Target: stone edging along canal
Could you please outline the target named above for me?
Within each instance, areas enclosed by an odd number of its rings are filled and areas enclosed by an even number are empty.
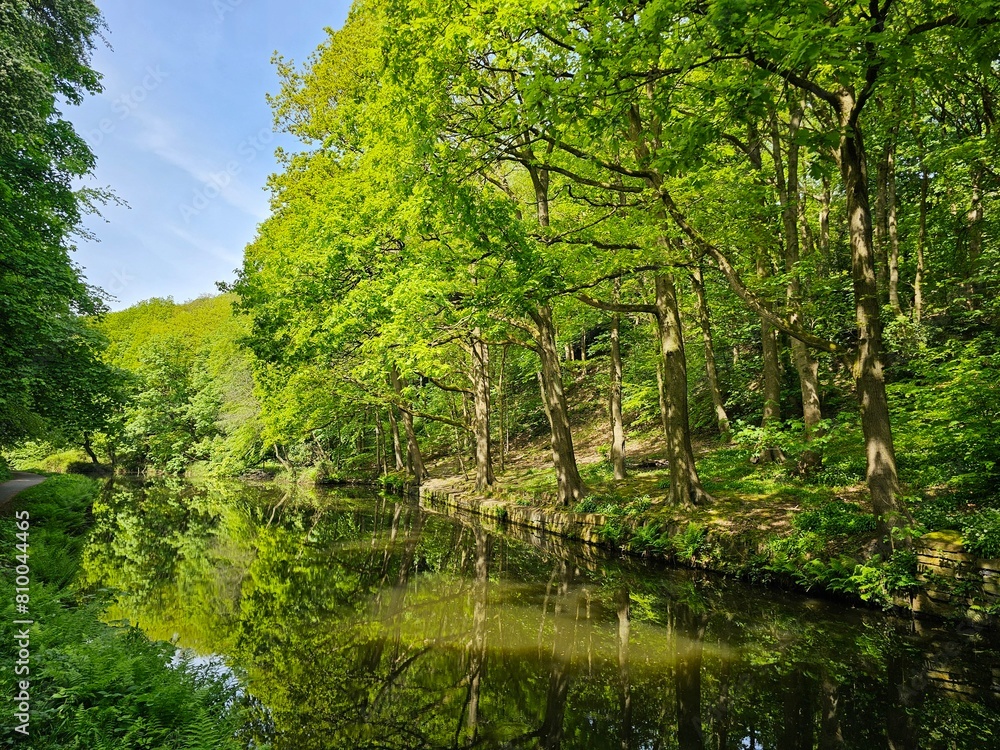
[[[958,532],[940,531],[924,535],[915,542],[919,578],[923,587],[908,596],[897,595],[894,600],[895,608],[922,616],[968,620],[983,626],[996,627],[1000,622],[1000,559],[992,560],[978,558],[965,551]],[[552,510],[484,498],[471,497],[463,493],[408,487],[407,492],[418,497],[421,505],[433,510],[451,510],[480,516],[498,523],[509,523],[545,534],[551,534],[608,549],[615,549],[599,531],[611,519],[603,514]],[[750,567],[750,559],[761,552],[755,540],[713,530],[707,536],[714,553],[706,558],[685,558],[675,555],[659,554],[653,556],[671,563],[746,579]],[[638,521],[627,522],[616,518],[616,522],[636,528]],[[672,534],[680,533],[681,528],[668,528]],[[855,602],[864,604],[860,599],[852,597]]]

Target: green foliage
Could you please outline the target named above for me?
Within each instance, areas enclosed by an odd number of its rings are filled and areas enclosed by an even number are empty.
[[[908,550],[896,550],[886,561],[877,555],[864,563],[857,566],[850,580],[855,592],[864,600],[878,604],[887,609],[893,605],[894,595],[911,592],[921,587],[921,583],[917,575],[917,561],[916,554]]]
[[[663,554],[671,548],[671,537],[655,522],[649,522],[637,527],[624,544],[624,548],[630,552],[640,554],[644,553]]]
[[[573,507],[573,511],[579,513],[594,513],[617,517],[634,517],[646,512],[651,506],[651,500],[647,495],[630,499],[621,496],[615,493],[595,493],[582,500]]]
[[[696,559],[706,543],[708,533],[706,527],[694,522],[690,522],[683,531],[673,536],[670,540],[671,544],[679,558],[688,559]]]
[[[922,745],[930,750],[949,750],[956,748],[963,750],[990,747],[1000,744],[1000,713],[991,708],[978,703],[963,700],[944,695],[931,695],[916,714],[916,718],[924,738]]]
[[[793,525],[802,531],[817,532],[825,536],[860,534],[875,531],[875,517],[871,514],[863,513],[859,507],[852,503],[833,501],[824,504],[817,509],[801,511],[793,518]]]
[[[793,419],[782,422],[771,422],[763,426],[756,426],[737,419],[733,426],[732,439],[735,444],[755,455],[766,449],[779,449],[789,460],[789,471],[793,471],[798,458],[803,452],[810,450],[822,455],[830,446],[841,442],[843,433],[848,428],[829,419],[822,420],[816,428],[816,433],[811,440],[806,440],[802,419]]]
[[[109,340],[107,359],[128,374],[129,402],[99,446],[122,467],[132,471],[180,473],[194,461],[207,461],[210,473],[238,475],[263,459],[259,410],[246,353],[238,345],[245,331],[243,321],[234,317],[229,294],[178,305],[169,300],[150,300],[123,311],[107,315],[100,325]]]
[[[235,737],[244,716],[243,699],[236,693],[233,681],[215,665],[197,666],[167,643],[153,643],[134,627],[112,627],[100,621],[105,602],[78,593],[75,582],[89,521],[89,509],[99,491],[96,482],[79,476],[54,476],[18,496],[14,506],[30,512],[31,610],[35,624],[31,626],[32,711],[31,728],[32,747],[40,750],[142,747],[184,750],[236,749],[243,746]],[[0,595],[7,604],[0,630],[0,656],[8,664],[14,664],[14,577],[5,575],[0,583]],[[13,516],[0,517],[3,561],[15,560],[16,527]],[[14,694],[14,672],[6,669],[0,679],[0,687],[8,694]],[[13,745],[19,738],[8,720],[0,730],[0,736]]]
[[[972,341],[950,340],[939,346],[920,348],[908,362],[914,379],[895,383],[889,391],[900,405],[896,434],[900,465],[922,486],[941,486],[979,502],[996,497],[1000,481],[1000,443],[995,438],[996,425],[1000,419],[1000,357],[995,333],[985,333]]]
[[[90,0],[68,0],[51,6],[19,2],[0,2],[0,93],[0,279],[0,447],[8,447],[23,439],[53,432],[72,436],[102,428],[107,405],[115,400],[112,384],[116,374],[99,359],[103,343],[85,319],[104,309],[101,293],[88,285],[72,260],[73,234],[81,230],[81,216],[106,197],[99,191],[77,188],[78,181],[93,170],[94,155],[61,112],[64,103],[79,104],[85,95],[100,92],[100,75],[90,67],[90,54],[104,24],[99,11]]]
[[[991,559],[1000,558],[1000,510],[992,509],[985,509],[974,513],[966,515],[962,520],[961,527],[962,539],[966,550],[979,557]]]

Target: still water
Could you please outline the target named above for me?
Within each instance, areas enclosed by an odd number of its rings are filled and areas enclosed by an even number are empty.
[[[285,492],[278,488],[236,484],[176,485],[111,488],[95,508],[95,531],[84,557],[88,583],[114,592],[105,618],[138,625],[149,637],[225,661],[262,717],[247,733],[278,750],[378,748],[640,748],[797,750],[811,748],[1000,748],[1000,660],[992,634],[911,622],[865,610],[618,557],[514,528],[484,530],[477,521],[426,511],[411,501],[367,492]]]

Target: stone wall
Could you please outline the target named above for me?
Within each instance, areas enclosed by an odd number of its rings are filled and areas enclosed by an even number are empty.
[[[541,532],[578,540],[593,545],[603,544],[597,530],[607,522],[607,516],[595,513],[576,513],[568,511],[555,511],[487,499],[481,499],[455,493],[436,492],[421,487],[419,494],[421,503],[432,507],[436,504],[504,521]]]
[[[923,590],[913,596],[909,605],[917,613],[948,617],[964,617],[977,622],[987,622],[995,619],[995,612],[1000,611],[1000,560],[981,559],[967,552],[957,531],[939,531],[924,535],[915,542],[919,577],[924,584]]]

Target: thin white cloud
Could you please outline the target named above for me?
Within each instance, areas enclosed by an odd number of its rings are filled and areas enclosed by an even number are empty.
[[[242,261],[241,248],[235,252],[231,249],[196,236],[190,232],[174,224],[167,224],[166,228],[174,235],[202,253],[221,260],[237,265]]]

